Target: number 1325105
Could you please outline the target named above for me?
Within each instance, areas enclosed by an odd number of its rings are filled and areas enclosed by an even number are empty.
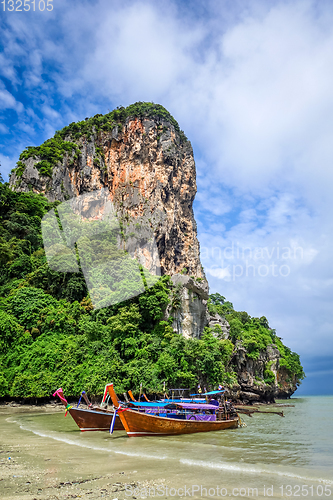
[[[43,10],[52,11],[53,9],[53,0],[15,0],[17,1],[11,0],[2,0],[0,5],[3,5],[3,11],[14,11],[18,12],[27,11],[45,11]]]

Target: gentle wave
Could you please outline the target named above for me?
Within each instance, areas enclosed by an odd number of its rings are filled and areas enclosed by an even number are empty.
[[[66,438],[55,437],[54,435],[42,433],[41,431],[37,431],[30,428],[25,425],[23,425],[12,417],[9,417],[6,421],[19,425],[22,430],[33,432],[33,433],[42,437],[48,437],[55,440],[64,442],[68,444],[80,446],[84,448],[88,448],[93,449],[99,451],[105,451],[117,453],[132,456],[140,456],[144,458],[155,458],[160,459],[173,458],[166,456],[157,456],[142,454],[136,454],[134,453],[130,455],[129,453],[120,451],[110,450],[106,448],[95,447],[88,445],[83,444],[70,440]],[[208,443],[196,442],[195,445],[197,449],[198,447],[205,448],[213,448],[221,450],[225,449],[229,451],[233,451],[238,452],[244,449],[241,447],[218,445]],[[179,441],[173,440],[173,437],[169,436],[166,440],[162,438],[164,442],[172,448],[173,443],[177,443],[182,445],[182,448],[185,444],[193,446],[192,442],[188,440],[184,441]]]
[[[179,459],[179,462],[184,465],[223,470],[231,472],[238,472],[254,474],[258,474],[263,473],[308,481],[313,481],[330,485],[333,485],[333,481],[322,478],[316,478],[300,475],[292,472],[271,470],[256,466],[211,462],[187,459]],[[137,453],[125,451],[114,450],[104,447],[99,447],[74,441],[66,438],[36,431],[22,425],[20,425],[21,430],[29,431],[41,437],[49,438],[58,441],[63,442],[67,444],[81,447],[91,449],[95,451],[103,451],[109,453],[113,453],[133,457],[164,460],[169,458],[173,461],[173,457],[157,455],[150,455],[142,453]]]
[[[36,435],[47,438],[66,443],[66,444],[78,446],[83,448],[87,448],[92,449],[96,451],[104,451],[108,452],[113,451],[107,448],[99,447],[88,445],[81,443],[65,438],[56,436],[31,429],[22,425],[20,425],[20,429],[31,432]]]
[[[122,451],[118,451],[112,450],[113,453],[120,454],[132,457],[146,458],[153,459],[159,459],[163,460],[171,457],[166,456],[161,456],[151,455],[140,453],[126,452]]]
[[[143,458],[154,459],[154,460],[159,459],[164,459],[168,458],[167,456],[155,455],[150,455],[142,453],[124,452],[125,451],[114,450],[107,448],[103,447],[99,447],[88,444],[80,443],[63,437],[57,436],[50,434],[43,433],[24,426],[20,424],[20,429],[31,432],[36,435],[47,438],[66,443],[67,444],[89,449],[96,451],[104,451],[108,453],[113,453],[120,454],[128,456]],[[16,423],[16,421],[12,421]]]
[[[157,460],[167,460],[184,465],[184,466],[223,470],[231,473],[235,472],[249,474],[267,474],[273,477],[283,477],[292,479],[333,485],[333,481],[322,477],[311,477],[317,473],[309,470],[302,470],[296,467],[291,470],[279,470],[275,468],[268,463],[262,466],[257,463],[252,465],[250,456],[252,456],[254,445],[248,442],[243,443],[245,448],[244,449],[249,455],[249,460],[244,462],[236,461],[237,452],[242,451],[242,446],[225,447],[225,445],[213,443],[196,441],[192,442],[188,439],[160,439],[168,450],[163,449],[163,455],[154,455],[154,449],[151,454],[148,449],[137,451],[131,451],[132,443],[126,446],[126,450],[120,449],[117,445],[121,444],[110,439],[108,446],[99,446],[88,441],[82,442],[65,436],[53,430],[44,430],[34,429],[34,427],[16,416],[7,418],[6,421],[17,424],[22,430],[27,431],[44,438],[52,439],[56,441],[83,448],[110,454],[114,453],[117,454],[140,459]],[[232,452],[231,463],[225,456],[226,462],[214,461],[214,457],[210,454],[207,460],[195,460],[179,457],[186,451],[187,445],[195,446],[196,450],[200,449],[201,456],[203,459],[202,452],[208,447],[215,450],[222,450],[228,447],[228,452]],[[174,446],[179,453],[177,458],[175,451]],[[262,447],[267,445],[263,443],[259,443]],[[326,474],[318,471],[318,475]],[[147,448],[147,446],[142,446],[142,448]],[[147,445],[146,440],[143,444]],[[274,453],[278,452],[275,448]],[[270,443],[271,446],[276,443]],[[178,450],[179,445],[182,448]]]
[[[262,468],[263,467],[233,464],[223,463],[209,462],[196,460],[186,459],[180,459],[180,463],[191,466],[195,466],[214,469],[218,469],[233,472],[251,473],[258,474],[263,473],[280,476],[288,477],[296,479],[300,479],[306,481],[313,481],[330,485],[333,485],[333,481],[327,479],[321,478],[316,478],[299,475],[300,474],[284,471],[279,471]]]

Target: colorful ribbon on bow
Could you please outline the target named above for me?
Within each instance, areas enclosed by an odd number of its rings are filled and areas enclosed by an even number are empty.
[[[63,392],[62,388],[58,388],[60,389],[57,389],[53,395],[54,398],[57,395],[62,401],[67,403],[67,401],[63,396]]]
[[[66,408],[65,416],[66,418],[68,412],[72,407],[73,409],[73,406],[69,404],[67,404]]]
[[[77,409],[78,408],[81,402],[83,394],[85,394],[85,390],[84,392],[83,390],[80,396],[79,401],[77,405]]]

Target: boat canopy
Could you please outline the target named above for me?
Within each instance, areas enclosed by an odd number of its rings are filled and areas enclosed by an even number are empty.
[[[205,398],[191,399],[193,398],[184,398],[180,399],[162,399],[158,401],[166,404],[169,403],[204,403],[206,402]]]
[[[208,396],[213,395],[220,394],[225,392],[225,390],[214,390],[216,391],[205,392],[207,393],[196,394],[192,394],[190,395],[191,397],[194,396]]]
[[[145,408],[152,407],[159,407],[163,408],[169,403],[161,402],[145,402],[131,401],[127,404],[130,406],[141,407]]]
[[[180,407],[185,410],[218,410],[218,406],[206,403],[176,403],[175,406]]]
[[[179,402],[181,403],[169,402],[134,402],[132,401],[128,403],[128,406],[143,408],[160,408],[171,409],[206,410],[216,410],[219,408],[215,405],[213,405],[206,403],[187,403]]]

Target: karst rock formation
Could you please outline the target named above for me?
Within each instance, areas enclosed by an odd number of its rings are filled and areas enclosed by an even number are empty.
[[[209,288],[200,260],[200,253],[193,203],[196,193],[196,169],[191,145],[175,120],[162,106],[150,103],[136,103],[126,108],[119,108],[105,115],[98,115],[70,125],[58,132],[41,146],[28,148],[22,153],[16,167],[11,173],[10,186],[17,191],[42,193],[51,201],[66,201],[86,193],[107,188],[120,221],[124,226],[137,223],[153,231],[158,251],[161,273],[170,275],[173,283],[173,298],[178,307],[172,307],[172,301],[166,312],[166,317],[173,316],[173,329],[187,338],[200,338],[205,326],[218,327],[220,338],[229,338],[229,323],[219,315],[211,316],[207,307]],[[238,386],[230,393],[242,401],[271,400],[278,396],[289,396],[296,388],[295,382],[286,382],[288,376],[278,367],[279,352],[272,351],[263,352],[261,358],[255,361],[248,358],[245,351],[236,347],[233,360],[238,374]],[[269,360],[273,363],[272,369],[276,375],[276,385],[257,387],[255,378]]]
[[[206,306],[208,297],[208,284],[200,260],[200,253],[196,223],[193,212],[193,203],[196,192],[196,172],[192,147],[174,119],[162,106],[145,103],[137,103],[127,108],[118,109],[107,115],[99,115],[64,128],[39,148],[27,148],[21,156],[16,169],[12,172],[10,183],[13,189],[26,192],[30,190],[43,194],[51,201],[65,201],[91,191],[107,188],[120,219],[125,225],[130,221],[139,222],[142,227],[148,226],[153,230],[160,260],[161,273],[171,275],[180,301],[180,307],[170,312],[174,318],[174,329],[186,337],[200,337],[205,326],[219,324],[223,332],[228,335],[229,324],[221,317],[210,317]]]

